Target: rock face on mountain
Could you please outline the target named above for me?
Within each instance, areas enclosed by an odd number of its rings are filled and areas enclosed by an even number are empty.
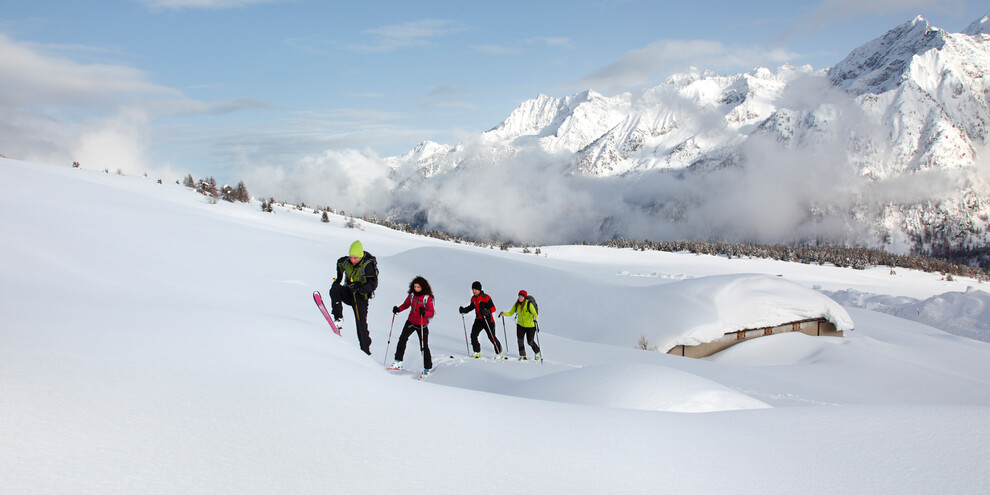
[[[761,68],[742,74],[723,75],[697,70],[672,76],[655,88],[608,97],[590,90],[560,99],[544,95],[522,103],[506,120],[469,143],[452,146],[425,143],[404,155],[387,159],[399,190],[434,181],[433,191],[460,174],[519,169],[503,165],[527,160],[543,172],[537,178],[569,177],[581,196],[603,192],[585,183],[596,178],[609,181],[605,193],[618,197],[628,211],[602,199],[598,218],[580,218],[611,226],[605,231],[576,230],[584,236],[698,237],[765,242],[825,241],[889,247],[897,251],[981,249],[988,245],[986,229],[990,213],[990,190],[986,184],[988,125],[990,118],[990,38],[987,15],[960,33],[946,33],[918,17],[861,46],[828,70],[788,66],[772,70]],[[798,209],[790,236],[720,231],[718,213],[754,210],[724,202],[713,205],[700,190],[733,177],[750,178],[769,162],[782,167],[761,183],[782,189],[818,189],[805,200],[786,205]],[[404,206],[391,212],[402,221],[414,210],[418,221],[442,228],[465,222],[450,222],[452,207],[440,193],[426,203],[408,195],[398,199]],[[676,177],[693,187],[673,188],[662,176]],[[523,241],[571,241],[587,239],[546,238]],[[629,214],[644,217],[638,221],[628,221]],[[647,184],[668,184],[650,191]],[[489,231],[504,232],[499,226],[490,225]],[[732,197],[745,203],[746,194]],[[739,180],[740,187],[756,182]]]

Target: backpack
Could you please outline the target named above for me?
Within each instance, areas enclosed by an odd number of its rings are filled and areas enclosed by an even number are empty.
[[[526,300],[531,304],[533,308],[535,313],[539,314],[538,304],[537,303],[535,299],[532,295],[526,295]]]
[[[374,255],[373,255],[365,251],[365,257],[368,258],[368,263],[374,266],[375,275],[373,287],[371,292],[368,297],[373,298],[378,285],[379,275],[379,270],[377,264],[377,260]]]

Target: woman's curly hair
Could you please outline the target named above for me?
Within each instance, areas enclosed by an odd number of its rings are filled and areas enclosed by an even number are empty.
[[[426,279],[421,276],[417,276],[410,282],[408,292],[410,293],[414,293],[413,285],[419,284],[421,288],[421,294],[427,295],[433,297],[433,293],[429,283]]]

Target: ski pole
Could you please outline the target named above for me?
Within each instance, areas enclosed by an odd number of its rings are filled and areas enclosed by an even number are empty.
[[[505,344],[506,345],[508,345],[508,341],[506,327],[504,317],[504,315],[500,315],[501,320],[503,324],[503,333]],[[507,350],[506,353],[507,355]]]
[[[466,325],[463,313],[462,316],[462,325],[464,328],[465,341],[467,353],[470,355],[470,350],[466,328]]]
[[[425,357],[426,345],[425,324],[421,323],[420,328],[420,344],[422,360],[424,370],[428,369],[427,368],[426,363],[426,355]],[[421,317],[424,321],[426,318],[426,306],[425,302],[429,302],[429,296],[425,296],[423,305],[420,308],[421,313]]]
[[[425,325],[420,325],[420,343],[421,353],[424,370],[427,369],[426,366],[425,347],[424,343],[425,333]]]
[[[489,323],[487,318],[482,318],[485,323],[487,334],[489,338],[492,342],[497,354],[502,354],[504,350],[498,348],[502,346],[497,340],[497,335]]]
[[[390,343],[392,332],[394,325],[395,317],[395,313],[393,313],[392,322],[390,326],[390,330],[388,340],[385,356],[383,363],[383,366],[387,367],[387,361]]]
[[[540,342],[539,336],[540,332],[538,323],[535,319],[534,322],[536,329],[536,337],[537,345],[540,349],[540,358],[541,366],[544,362],[544,359],[542,355],[542,346]]]

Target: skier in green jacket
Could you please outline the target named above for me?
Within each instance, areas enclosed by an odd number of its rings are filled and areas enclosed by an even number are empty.
[[[518,298],[509,311],[500,313],[501,316],[511,316],[517,313],[517,340],[520,360],[527,360],[524,344],[524,336],[535,354],[535,360],[541,360],[540,348],[535,339],[537,330],[536,326],[536,322],[538,315],[536,308],[527,298],[528,294],[525,290],[520,290],[518,294]]]

